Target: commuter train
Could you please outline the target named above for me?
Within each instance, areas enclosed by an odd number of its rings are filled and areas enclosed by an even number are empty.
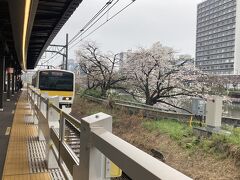
[[[70,113],[71,111],[71,107],[73,102],[75,91],[75,78],[74,73],[70,71],[62,70],[46,69],[48,70],[38,70],[32,78],[32,84],[43,96],[47,96],[49,97],[54,96],[58,96],[59,98],[59,108],[63,109],[65,112]]]

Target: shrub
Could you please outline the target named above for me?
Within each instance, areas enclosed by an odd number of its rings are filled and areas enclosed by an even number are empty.
[[[144,125],[144,127],[151,131],[157,131],[168,134],[170,137],[176,140],[181,140],[184,138],[182,137],[187,137],[192,136],[192,129],[185,124],[179,122],[175,120],[159,120],[157,121],[145,121],[143,125]]]
[[[89,95],[97,98],[101,98],[101,91],[100,91],[97,89],[86,89],[88,90],[84,90],[82,93],[82,95],[86,95],[84,94]]]

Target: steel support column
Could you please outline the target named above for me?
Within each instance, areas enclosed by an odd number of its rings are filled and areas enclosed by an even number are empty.
[[[15,69],[12,74],[12,96],[14,96],[15,90]]]
[[[10,101],[11,91],[10,92],[11,88],[11,73],[9,72],[7,72],[7,101]]]
[[[5,59],[4,55],[0,53],[0,111],[3,111],[3,107],[4,91],[4,79],[5,63]]]
[[[6,79],[7,74],[6,73],[6,68],[4,66],[4,83],[3,81],[4,85],[4,91],[6,94],[7,90]],[[6,67],[6,65],[5,58],[4,59],[4,63]]]
[[[6,68],[5,66],[4,69],[4,83],[3,81],[4,87],[4,92],[7,93],[7,82],[6,84],[7,78]],[[5,60],[5,63],[4,63],[6,67],[6,59]]]
[[[17,76],[18,76],[16,72],[14,78],[15,76],[15,92],[18,92],[18,87]]]

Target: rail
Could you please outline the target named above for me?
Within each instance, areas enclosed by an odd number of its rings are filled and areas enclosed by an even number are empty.
[[[171,180],[175,179],[182,180],[187,180],[191,179],[180,172],[144,152],[111,133],[112,131],[112,116],[102,113],[98,113],[81,119],[80,121],[61,110],[58,106],[58,97],[44,97],[36,90],[32,86],[28,86],[28,97],[33,113],[34,123],[38,125],[38,134],[39,140],[46,140],[46,161],[49,168],[56,168],[56,166],[60,166],[64,172],[65,176],[68,178],[86,180],[93,180],[97,179],[102,180],[110,180],[110,160],[125,172],[131,179],[143,180],[147,179],[152,180],[162,179]],[[77,156],[68,145],[65,140],[65,132],[66,122],[69,123],[80,132],[80,157]]]

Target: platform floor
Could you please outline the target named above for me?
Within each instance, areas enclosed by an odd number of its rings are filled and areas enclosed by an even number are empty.
[[[17,101],[19,97],[20,93],[20,91],[13,96],[11,96],[11,101],[9,102],[6,101],[6,97],[7,95],[8,94],[4,93],[4,105],[3,107],[4,111],[0,111],[0,145],[1,143],[0,152],[0,178],[2,177],[4,164],[5,159],[8,145],[9,137],[10,132],[12,124]]]
[[[22,92],[20,97],[18,101],[13,120],[7,152],[2,179],[5,180],[43,180],[52,179],[49,172],[41,172],[35,173],[31,171],[31,164],[29,159],[29,155],[28,146],[29,137],[37,137],[37,129],[35,125],[29,125],[26,121],[27,117],[31,116],[31,112],[29,104],[27,101],[27,94],[26,90]]]

